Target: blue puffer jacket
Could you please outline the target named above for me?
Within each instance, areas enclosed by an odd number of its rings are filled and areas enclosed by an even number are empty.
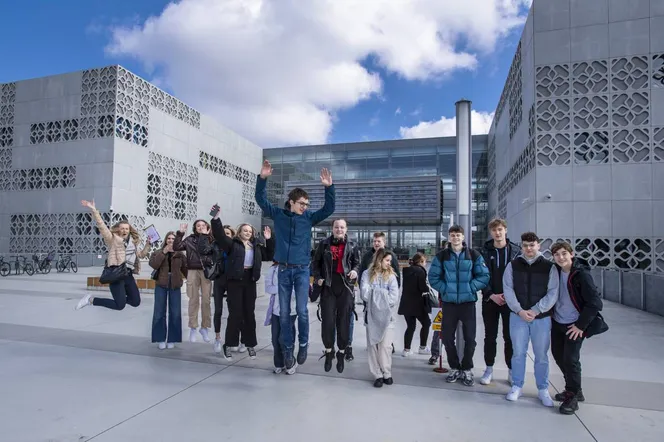
[[[311,228],[318,224],[333,214],[335,209],[335,192],[334,185],[325,188],[325,202],[322,208],[316,211],[306,210],[302,216],[275,206],[268,201],[266,188],[267,180],[258,176],[256,185],[255,198],[257,203],[267,217],[274,220],[275,238],[276,242],[274,260],[280,263],[299,265],[309,265],[311,260]]]
[[[443,302],[458,304],[478,301],[477,292],[484,288],[489,282],[489,271],[481,254],[465,247],[458,257],[450,248],[443,250],[436,255],[431,264],[428,276],[429,283],[438,293]]]

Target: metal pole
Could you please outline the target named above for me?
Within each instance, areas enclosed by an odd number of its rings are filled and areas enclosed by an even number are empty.
[[[471,171],[472,163],[471,116],[471,101],[462,99],[456,102],[456,131],[457,150],[456,187],[458,224],[464,229],[465,235],[465,240],[468,247],[472,247],[471,198],[471,185],[472,175]],[[463,337],[463,332],[462,323],[459,322],[456,332],[456,343],[460,363],[463,359],[465,343]]]

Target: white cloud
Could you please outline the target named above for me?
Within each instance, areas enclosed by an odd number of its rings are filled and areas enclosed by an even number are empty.
[[[134,58],[142,62],[148,71],[157,73],[177,96],[247,137],[265,146],[325,142],[333,126],[335,113],[372,97],[381,97],[382,81],[379,75],[360,64],[370,56],[382,68],[407,80],[426,80],[442,78],[456,70],[474,69],[477,65],[477,56],[494,48],[498,39],[525,21],[524,8],[531,0],[345,0],[182,0],[170,4],[157,16],[148,19],[136,26],[114,28],[112,40],[107,49],[113,56]],[[464,41],[464,50],[459,50],[456,44]]]
[[[402,138],[426,138],[431,137],[456,136],[456,117],[447,118],[443,116],[438,121],[423,121],[412,127],[400,127],[399,131]],[[488,134],[494,116],[494,112],[491,113],[471,110],[471,130],[473,135],[484,134]]]
[[[400,107],[398,107],[395,111],[394,115],[396,116],[401,114],[401,112],[402,112]]]

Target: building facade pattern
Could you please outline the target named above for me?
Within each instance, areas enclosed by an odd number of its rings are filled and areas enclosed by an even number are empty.
[[[664,162],[664,118],[654,115],[657,109],[664,109],[660,92],[664,86],[664,53],[655,52],[627,53],[621,55],[582,59],[579,55],[553,63],[540,63],[535,60],[545,59],[543,52],[552,50],[532,35],[548,37],[549,33],[563,36],[562,30],[570,28],[569,22],[561,22],[557,27],[545,28],[556,21],[545,15],[553,12],[553,5],[544,5],[543,0],[535,0],[514,61],[524,58],[518,53],[531,42],[535,56],[531,59],[534,76],[534,112],[529,114],[529,143],[496,188],[490,185],[490,192],[496,192],[490,212],[510,220],[519,214],[509,210],[508,200],[517,196],[510,193],[519,181],[534,168],[534,187],[530,194],[537,195],[537,224],[541,225],[543,213],[550,214],[544,205],[548,202],[537,187],[543,184],[539,175],[550,177],[548,170],[572,170],[573,177],[589,170],[588,166],[606,166],[615,173],[631,165],[651,165],[652,169],[638,169],[654,173],[656,164]],[[542,248],[549,257],[548,249],[555,240],[563,239],[572,243],[578,256],[588,260],[592,266],[649,272],[664,273],[664,239],[657,234],[657,224],[664,222],[652,213],[652,232],[633,231],[630,235],[622,234],[590,236],[556,235],[556,226],[539,233],[544,236]],[[512,106],[519,102],[511,94],[520,87],[515,79],[513,62],[489,137],[489,157],[503,155],[514,143],[515,124],[512,120]],[[509,113],[509,133],[498,133],[498,128]],[[570,1],[554,0],[562,10],[569,9]],[[512,207],[529,204],[530,197],[514,203]],[[539,21],[534,18],[538,7],[542,17]],[[565,222],[572,223],[573,213],[569,213]],[[617,201],[611,200],[614,206],[625,201],[624,197]],[[615,224],[615,209],[609,222]],[[594,42],[593,49],[602,44]],[[581,45],[589,42],[572,42]]]
[[[110,66],[83,71],[80,75],[80,113],[79,117],[44,121],[32,121],[29,125],[29,135],[26,142],[38,149],[42,145],[50,145],[91,139],[110,138],[118,142],[125,142],[148,151],[147,163],[140,173],[147,175],[144,205],[131,213],[119,213],[107,211],[102,214],[107,224],[113,224],[122,219],[126,219],[139,230],[146,226],[146,219],[164,218],[188,222],[197,217],[199,193],[199,168],[213,170],[242,184],[242,213],[256,217],[260,214],[253,197],[255,174],[228,161],[201,151],[199,164],[189,164],[150,149],[150,110],[157,110],[186,124],[197,130],[201,129],[201,116],[199,112],[120,66]],[[54,251],[61,254],[69,253],[94,255],[103,253],[105,248],[89,213],[29,213],[11,212],[9,216],[8,232],[0,234],[9,236],[9,249],[0,252],[20,253],[40,253]],[[0,84],[0,191],[8,192],[62,189],[76,189],[77,167],[84,166],[64,165],[26,169],[15,169],[12,163],[12,150],[15,146],[15,117],[16,83]],[[209,155],[216,162],[212,168],[204,159]]]

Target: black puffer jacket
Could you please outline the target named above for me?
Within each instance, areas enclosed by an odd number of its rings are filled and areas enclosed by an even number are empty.
[[[403,269],[403,290],[401,299],[398,310],[398,315],[419,317],[423,315],[431,313],[431,308],[428,302],[428,297],[422,295],[430,290],[427,284],[427,272],[421,265],[412,265]]]
[[[245,247],[240,239],[227,237],[223,228],[223,225],[219,219],[213,219],[211,224],[213,235],[218,246],[227,254],[225,272],[225,276],[227,281],[237,280],[241,280],[244,274],[244,269]],[[253,246],[254,254],[253,268],[252,277],[253,281],[259,281],[261,274],[262,261],[273,261],[274,249],[275,242],[273,237],[267,240],[265,244],[261,243],[255,238],[251,242]]]
[[[503,251],[502,256],[494,246],[492,239],[485,242],[480,251],[484,259],[485,264],[489,270],[490,276],[489,282],[486,287],[482,289],[483,301],[489,301],[490,296],[497,292],[493,291],[497,287],[502,288],[502,281],[504,270],[508,264],[518,256],[521,252],[520,246],[507,239],[507,250]],[[500,269],[498,264],[501,264]],[[500,291],[496,293],[502,293]]]
[[[207,244],[212,244],[209,235],[196,234],[192,234],[184,238],[184,233],[178,230],[173,245],[173,251],[186,251],[187,267],[190,270],[203,270],[203,265],[207,266],[212,264],[211,249],[209,254],[203,256],[199,253],[199,249],[204,245],[199,246],[199,240],[207,241]]]

